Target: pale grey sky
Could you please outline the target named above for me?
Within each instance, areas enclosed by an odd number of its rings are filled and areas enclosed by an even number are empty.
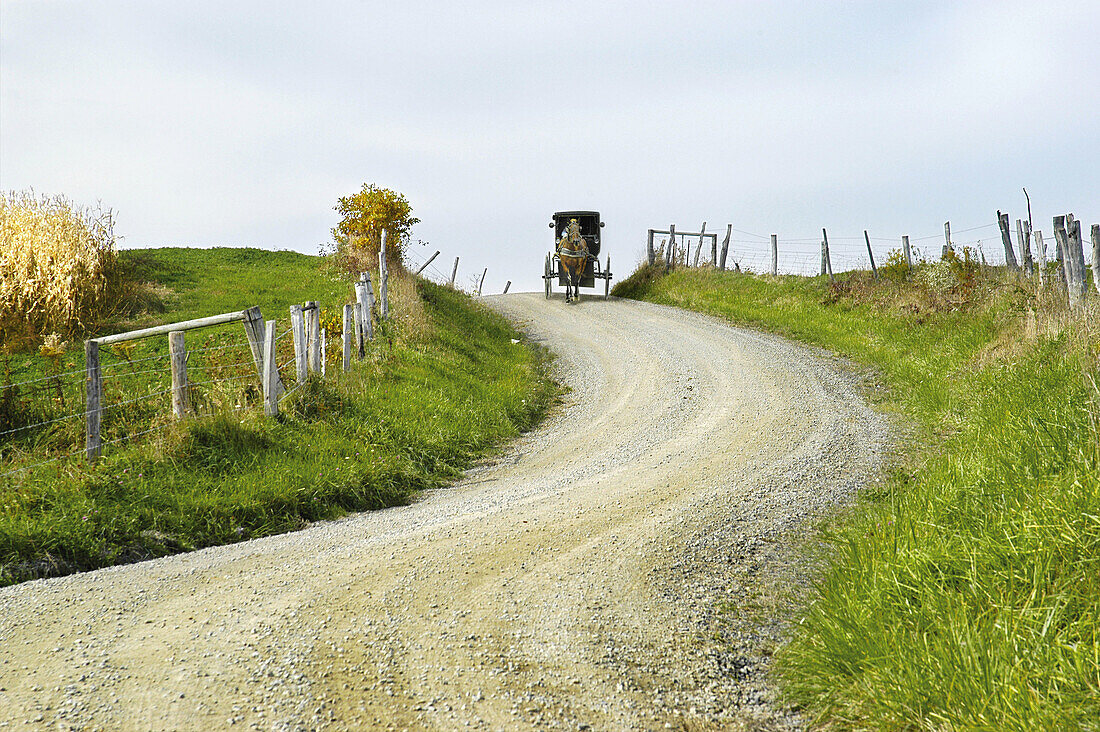
[[[405,193],[422,221],[413,236],[431,242],[417,257],[440,248],[440,271],[460,255],[462,285],[487,265],[486,291],[538,288],[553,210],[579,208],[603,211],[605,244],[617,276],[627,274],[642,254],[647,227],[736,229],[731,255],[750,265],[763,246],[748,234],[779,234],[783,251],[810,253],[825,226],[839,256],[859,253],[864,228],[884,254],[902,234],[937,237],[949,218],[960,242],[980,238],[988,255],[999,251],[994,210],[1026,217],[1022,185],[1031,193],[1036,226],[1049,233],[1051,215],[1072,211],[1088,225],[1100,220],[1100,2],[490,2],[215,2],[3,0],[0,4],[0,188],[65,194],[79,202],[101,201],[116,210],[123,246],[251,246],[315,252],[330,236],[336,199],[371,181]]]

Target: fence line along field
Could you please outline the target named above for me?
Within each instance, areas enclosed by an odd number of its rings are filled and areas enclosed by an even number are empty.
[[[1083,225],[1074,215],[1054,216],[1050,239],[1022,220],[1015,227],[998,211],[995,243],[1004,253],[998,264],[954,240],[947,226],[939,257],[907,257],[896,249],[882,262],[847,271],[830,271],[828,256],[815,277],[685,266],[686,253],[639,267],[613,294],[702,312],[826,348],[867,369],[873,396],[905,421],[896,464],[881,484],[868,487],[853,510],[839,512],[814,553],[823,567],[818,583],[791,625],[791,639],[774,655],[784,689],[818,723],[843,729],[1096,729],[1100,714],[1100,487],[1100,330],[1100,279],[1085,266]],[[1092,262],[1100,263],[1100,225],[1091,225]]]
[[[452,477],[488,445],[533,423],[553,393],[538,353],[511,344],[519,334],[450,289],[419,280],[403,270],[387,269],[387,319],[379,320],[376,269],[371,271],[373,290],[335,266],[331,258],[249,249],[165,249],[121,251],[118,264],[145,285],[146,312],[107,324],[98,340],[102,456],[86,461],[87,365],[81,343],[51,342],[51,349],[2,354],[0,388],[4,426],[0,441],[0,583],[58,574],[283,531],[349,510],[375,508],[405,501],[412,493]],[[275,346],[257,362],[253,339],[240,320],[184,331],[186,387],[177,369],[177,404],[189,416],[180,420],[173,412],[172,352],[166,327],[222,314],[263,314],[263,347]],[[271,362],[287,393],[280,398],[278,417],[265,416],[262,366]],[[151,328],[155,334],[128,341],[124,333]],[[292,321],[292,304],[303,313],[297,339]],[[356,319],[365,325],[363,344],[356,343]],[[422,430],[425,410],[433,414],[430,431]],[[278,322],[272,343],[266,326]],[[475,362],[466,355],[472,347],[480,356]]]

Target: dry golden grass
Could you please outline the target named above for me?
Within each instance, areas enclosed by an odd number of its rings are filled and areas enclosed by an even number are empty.
[[[0,194],[0,345],[10,347],[37,342],[45,335],[55,333],[71,337],[85,333],[110,311],[121,281],[114,245],[113,214],[110,209],[79,207],[62,196],[39,196],[30,191]]]

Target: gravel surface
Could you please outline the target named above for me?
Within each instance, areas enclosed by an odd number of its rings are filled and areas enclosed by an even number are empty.
[[[430,492],[410,506],[350,516],[290,534],[131,565],[0,589],[0,727],[64,729],[424,729],[798,729],[798,717],[776,705],[765,671],[807,574],[797,547],[814,519],[875,478],[888,448],[889,426],[861,399],[855,377],[810,350],[680,310],[629,301],[587,299],[571,306],[537,293],[484,298],[557,354],[559,376],[572,390],[544,426],[524,436],[450,488]]]

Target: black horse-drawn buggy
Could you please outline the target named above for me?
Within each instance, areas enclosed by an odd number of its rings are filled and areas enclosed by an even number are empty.
[[[549,227],[555,230],[555,249],[546,255],[544,271],[545,296],[549,299],[552,288],[552,282],[556,279],[560,285],[565,287],[567,303],[575,296],[579,298],[579,287],[595,288],[597,279],[605,280],[604,297],[608,296],[611,275],[609,254],[604,268],[600,267],[601,230],[604,225],[597,211],[566,211],[554,213]]]

